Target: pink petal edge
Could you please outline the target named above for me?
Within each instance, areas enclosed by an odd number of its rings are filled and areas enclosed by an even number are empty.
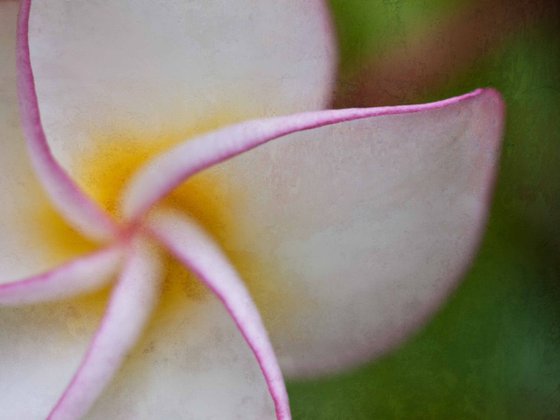
[[[49,415],[48,420],[76,419],[87,413],[119,368],[128,352],[136,343],[156,301],[159,285],[159,263],[144,244],[137,243],[127,261],[116,286],[113,290],[106,312],[82,362],[67,388]]]
[[[331,110],[307,112],[286,116],[248,121],[226,127],[186,141],[161,154],[150,161],[135,174],[126,189],[122,204],[124,215],[132,219],[140,218],[158,201],[189,177],[202,170],[270,141],[292,133],[344,122],[372,117],[413,113],[438,109],[457,104],[477,97],[483,94],[498,94],[492,89],[478,89],[470,93],[440,101],[419,105],[411,105],[354,109]]]
[[[47,272],[20,280],[7,283],[0,284],[0,306],[12,306],[24,304],[30,304],[63,299],[80,294],[90,292],[100,288],[108,282],[116,272],[120,263],[122,255],[122,248],[118,246],[111,246],[75,259]]]
[[[42,126],[40,112],[31,62],[29,43],[29,21],[31,5],[31,0],[21,0],[18,22],[16,59],[17,63],[17,78],[18,92],[22,125],[32,163],[39,179],[48,193],[53,203],[69,222],[87,236],[94,239],[103,239],[114,237],[118,229],[110,217],[77,186],[55,159],[50,149]]]
[[[276,415],[279,420],[287,420],[291,419],[288,396],[282,374],[271,343],[257,308],[242,281],[214,241],[194,222],[176,214],[160,211],[150,216],[148,224],[150,233],[172,253],[179,261],[192,270],[199,279],[220,299],[254,354],[264,375],[270,394],[274,402]]]

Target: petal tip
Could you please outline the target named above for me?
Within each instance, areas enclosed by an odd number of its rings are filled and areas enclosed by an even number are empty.
[[[486,102],[486,107],[488,107],[488,111],[496,113],[499,117],[499,121],[503,123],[503,120],[505,116],[505,110],[506,106],[505,101],[502,95],[496,88],[490,87],[483,88],[479,88],[472,92],[475,97],[479,97],[483,98]]]

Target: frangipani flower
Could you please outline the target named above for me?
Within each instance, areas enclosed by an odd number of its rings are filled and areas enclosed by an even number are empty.
[[[0,411],[3,418],[166,418],[291,418],[283,376],[310,376],[340,370],[367,360],[393,347],[422,323],[449,294],[472,257],[483,228],[496,163],[503,116],[499,94],[487,89],[427,105],[321,111],[332,88],[335,60],[333,37],[322,1],[163,1],[53,0],[46,2],[23,0],[16,32],[16,2],[0,2],[0,49],[2,153],[0,157],[1,223],[0,348]]]

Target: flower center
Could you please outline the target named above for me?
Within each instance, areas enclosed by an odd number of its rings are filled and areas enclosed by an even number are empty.
[[[187,215],[205,229],[221,247],[248,287],[269,327],[281,320],[273,316],[278,305],[286,306],[288,302],[300,300],[293,291],[281,286],[282,282],[278,272],[268,262],[255,257],[255,250],[244,250],[236,221],[231,210],[235,208],[235,215],[243,214],[246,192],[233,187],[220,171],[209,169],[195,175],[163,199],[157,206],[170,208]],[[135,172],[158,154],[168,149],[185,137],[169,137],[153,140],[116,136],[114,140],[100,141],[98,147],[91,152],[83,155],[81,161],[76,162],[77,181],[90,196],[113,217],[123,223],[128,234],[133,235],[138,226],[128,226],[119,211],[121,195]],[[209,292],[190,272],[164,252],[166,274],[159,306],[153,319],[164,318],[179,307],[191,306],[190,302],[207,298]],[[88,243],[66,225],[55,212],[50,210],[42,212],[48,221],[45,226],[55,226],[44,232],[50,244],[55,237],[54,249],[69,257],[76,256],[76,243],[84,243],[83,249],[94,249],[95,245]]]
[[[97,203],[116,219],[124,224],[124,235],[134,235],[142,221],[128,227],[120,212],[120,197],[126,185],[136,171],[157,154],[169,148],[174,142],[167,138],[154,141],[125,140],[121,138],[114,142],[104,142],[92,155],[84,156],[80,168],[79,179],[83,187],[94,199]],[[162,200],[157,206],[172,208],[190,216],[203,226],[208,232],[222,244],[231,236],[228,230],[232,225],[228,211],[228,203],[232,198],[224,189],[219,180],[207,172],[194,177]],[[172,258],[168,257],[166,262],[167,274],[164,290],[171,289],[177,294],[179,287],[187,298],[201,298],[204,294],[199,282],[192,278],[183,267],[174,262]]]
[[[246,192],[236,187],[218,170],[210,168],[193,176],[165,197],[156,207],[166,207],[187,215],[201,225],[219,245],[245,282],[266,321],[268,310],[280,304],[295,300],[290,291],[277,286],[282,284],[273,267],[240,245],[240,236],[247,233],[238,231],[239,221],[233,217],[244,213],[244,205],[246,201]],[[122,216],[119,212],[121,195],[135,172],[156,155],[167,150],[177,142],[166,138],[155,141],[125,140],[121,138],[114,142],[106,142],[92,155],[84,157],[80,179],[87,192],[107,211],[114,217],[122,221]],[[188,304],[188,300],[204,298],[207,292],[198,279],[168,255],[166,264],[167,274],[164,284],[164,291],[160,306],[166,311],[178,304]]]

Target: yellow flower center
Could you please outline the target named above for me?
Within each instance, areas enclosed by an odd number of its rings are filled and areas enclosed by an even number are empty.
[[[215,239],[246,283],[269,327],[282,320],[272,316],[280,303],[286,310],[286,305],[302,298],[295,296],[296,292],[280,287],[281,281],[271,267],[267,267],[250,253],[239,251],[240,247],[236,246],[236,223],[230,209],[243,207],[244,191],[232,189],[231,184],[209,169],[200,173],[189,179],[158,204],[175,209],[195,220]],[[81,161],[76,163],[79,184],[99,205],[120,222],[124,222],[119,211],[120,201],[124,189],[136,171],[151,159],[187,137],[176,135],[150,139],[116,136],[111,139],[97,142],[98,146],[93,153],[82,156]],[[183,307],[193,300],[206,299],[209,292],[189,271],[170,256],[164,253],[165,276],[160,303],[151,323],[167,316],[179,305]],[[55,210],[41,210],[41,230],[51,245],[50,250],[61,261],[99,247],[84,239],[64,222]],[[95,312],[101,312],[106,303],[108,290],[80,299],[81,303],[95,308]]]

